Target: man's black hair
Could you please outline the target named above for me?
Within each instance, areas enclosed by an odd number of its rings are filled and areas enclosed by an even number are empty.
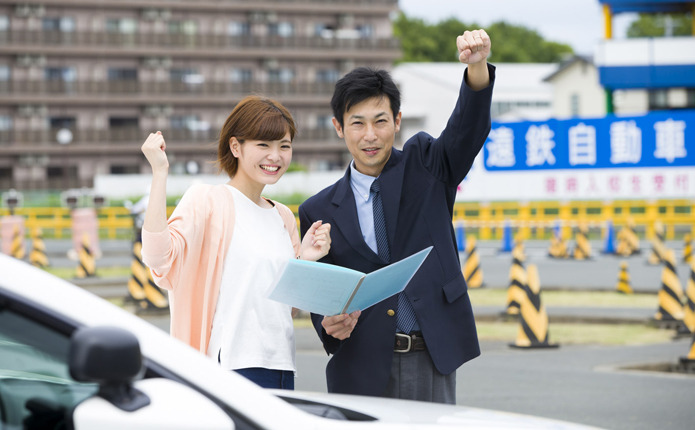
[[[366,67],[358,67],[347,74],[336,83],[331,103],[333,114],[343,128],[344,124],[344,114],[353,106],[365,100],[375,97],[379,98],[384,96],[388,98],[394,119],[400,110],[400,92],[390,75],[387,71],[374,69]]]

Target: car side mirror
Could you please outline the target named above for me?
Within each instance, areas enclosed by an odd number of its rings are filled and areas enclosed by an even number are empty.
[[[87,382],[99,384],[98,395],[120,409],[131,412],[137,410],[150,404],[150,399],[145,394],[133,387],[133,382],[140,377],[143,369],[143,361],[138,340],[131,332],[120,328],[103,326],[81,328],[75,331],[71,338],[69,353],[69,368],[71,376],[78,382]]]

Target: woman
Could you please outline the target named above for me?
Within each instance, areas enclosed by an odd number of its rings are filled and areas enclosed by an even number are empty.
[[[143,260],[151,269],[157,285],[170,291],[171,334],[218,361],[224,368],[237,371],[263,387],[293,389],[295,365],[294,337],[291,308],[267,298],[274,278],[290,257],[315,261],[327,254],[330,244],[330,225],[316,222],[300,244],[295,218],[288,207],[260,196],[265,186],[276,183],[288,168],[292,154],[292,142],[296,129],[290,113],[277,101],[250,95],[242,100],[229,115],[220,133],[217,163],[231,178],[225,185],[193,185],[184,195],[167,222],[166,215],[166,182],[168,171],[165,140],[161,132],[150,134],[141,148],[153,170],[150,197],[143,227]]]

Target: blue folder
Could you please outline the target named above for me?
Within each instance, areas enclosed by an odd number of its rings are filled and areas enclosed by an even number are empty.
[[[289,260],[286,266],[279,274],[269,298],[292,306],[302,310],[323,315],[336,315],[365,309],[404,290],[431,250],[432,246],[399,261],[367,274],[354,270],[330,264],[300,260]]]

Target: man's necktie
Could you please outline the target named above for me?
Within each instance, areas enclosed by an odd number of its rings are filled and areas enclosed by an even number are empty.
[[[372,195],[373,212],[375,236],[377,245],[378,255],[384,263],[390,263],[390,252],[382,201],[380,191],[380,183],[378,178],[373,181],[369,191]],[[417,326],[417,320],[413,309],[404,292],[400,292],[398,296],[397,326],[399,330],[405,333],[409,333]]]

